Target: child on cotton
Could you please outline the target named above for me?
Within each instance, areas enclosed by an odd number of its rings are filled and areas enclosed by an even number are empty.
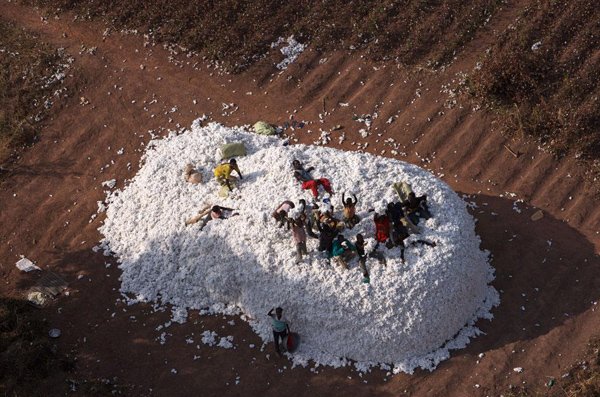
[[[289,332],[289,325],[287,321],[283,318],[283,310],[280,306],[275,309],[272,309],[266,314],[271,317],[271,324],[273,332],[274,341],[276,353],[281,357],[280,344],[280,339],[282,343]],[[275,310],[275,313],[272,311]]]
[[[343,229],[343,224],[337,219],[333,216],[333,208],[331,205],[325,204],[320,214],[319,219],[319,223],[328,225],[330,228],[339,230]]]
[[[309,215],[310,229],[313,233],[312,234],[308,233],[313,237],[318,237],[318,236],[314,234],[315,227],[317,232],[318,230],[318,226],[321,214],[321,212],[320,208],[316,202],[313,202],[312,207]]]
[[[307,204],[305,199],[300,199],[298,209],[299,210],[305,225],[305,229],[309,237],[318,238],[318,236],[314,233],[313,229],[313,225],[316,221],[314,219],[313,215],[314,207],[310,211],[310,213],[307,213]],[[316,206],[318,212],[318,205],[317,207]]]
[[[317,222],[317,226],[320,233],[319,236],[319,245],[318,247],[319,251],[325,252],[328,258],[331,258],[332,247],[334,239],[338,235],[338,231],[336,227],[332,227],[326,223]]]
[[[390,232],[390,221],[388,216],[383,211],[380,216],[379,212],[374,212],[374,220],[376,232],[377,247],[381,243],[385,244],[389,249],[392,245],[389,240]]]
[[[295,204],[289,200],[285,200],[278,206],[272,214],[272,216],[278,224],[279,229],[280,228],[287,223],[288,229],[289,231],[290,223],[288,217],[288,213],[290,210],[295,208]]]
[[[297,263],[301,263],[303,256],[308,254],[306,244],[305,216],[299,209],[295,209],[291,211],[290,216],[292,218],[291,225],[291,230],[293,239],[296,245],[296,259]]]
[[[244,179],[237,164],[237,161],[233,158],[228,161],[230,162],[223,163],[217,166],[214,170],[214,175],[218,183],[222,186],[226,186],[230,190],[232,190],[232,184],[235,180],[235,177],[231,175],[234,170],[238,174],[240,179]]]
[[[338,263],[341,266],[345,269],[348,269],[348,263],[353,257],[356,250],[355,246],[340,233],[333,242],[332,247],[332,256]]]
[[[304,167],[300,161],[296,159],[294,159],[292,163],[294,174],[295,179],[299,182],[302,183],[309,181],[313,179],[311,175],[310,174],[314,169],[314,167],[310,167],[306,169]]]
[[[404,217],[404,213],[400,204],[401,203],[396,203],[390,202],[387,206],[386,214],[390,220],[391,225],[390,236],[391,241],[393,245],[397,245],[401,244],[403,240],[409,236],[409,232],[406,226],[402,221]]]
[[[215,205],[211,207],[205,207],[205,209],[201,210],[199,214],[187,220],[184,224],[189,225],[197,223],[201,219],[203,218],[203,220],[199,230],[202,230],[210,220],[222,219],[226,219],[232,216],[238,215],[237,213],[233,213],[228,216],[227,212],[231,213],[235,210],[231,208]]]
[[[367,258],[365,250],[365,243],[363,235],[359,233],[356,237],[355,245],[357,254],[359,259],[359,266],[364,278],[363,281],[368,282],[370,281],[368,271],[366,267],[366,260]]]
[[[356,214],[356,205],[358,201],[355,194],[352,194],[353,198],[349,197],[345,199],[345,193],[342,193],[343,215],[343,219],[347,228],[351,229],[360,222],[360,218]]]
[[[414,224],[417,225],[419,222],[419,218],[422,218],[426,220],[432,217],[427,204],[427,197],[425,194],[421,196],[417,197],[414,192],[411,191],[408,195],[407,201],[406,199],[403,204],[406,210],[408,219]]]
[[[311,191],[316,201],[319,196],[319,188],[320,188],[329,194],[333,194],[333,192],[330,181],[326,178],[321,178],[317,179],[309,180],[302,183],[302,190],[311,190]]]

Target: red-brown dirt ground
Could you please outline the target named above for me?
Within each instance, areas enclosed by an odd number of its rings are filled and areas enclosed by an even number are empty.
[[[107,378],[127,388],[126,395],[186,396],[191,395],[377,395],[498,396],[514,384],[542,388],[550,376],[558,379],[585,352],[586,342],[600,330],[597,302],[600,294],[600,208],[582,168],[571,158],[555,159],[528,142],[496,133],[492,114],[474,110],[466,103],[448,109],[442,86],[453,83],[458,72],[473,69],[478,54],[494,40],[494,32],[510,24],[518,9],[501,9],[487,27],[465,48],[463,57],[441,72],[411,71],[388,64],[372,64],[356,54],[306,52],[283,73],[261,64],[239,75],[222,75],[198,59],[171,54],[160,46],[144,46],[143,37],[114,33],[103,38],[103,26],[95,22],[73,22],[66,17],[42,19],[36,9],[0,2],[0,16],[39,34],[44,41],[65,49],[75,57],[75,71],[83,81],[60,110],[45,124],[40,141],[22,155],[2,183],[0,194],[0,270],[3,296],[20,296],[40,275],[19,273],[14,264],[22,254],[68,280],[71,294],[59,298],[44,314],[50,325],[63,331],[57,342],[60,352],[76,351],[78,362],[71,379]],[[384,140],[391,137],[400,145],[398,158],[428,168],[478,206],[472,210],[483,247],[491,252],[497,277],[493,284],[501,293],[501,305],[493,311],[495,319],[477,323],[484,333],[433,371],[389,376],[378,369],[362,376],[350,369],[290,368],[290,362],[248,345],[262,345],[249,326],[238,318],[192,315],[186,324],[169,326],[167,343],[160,345],[155,327],[169,320],[169,312],[156,312],[148,305],[125,306],[119,301],[119,271],[113,260],[91,250],[101,237],[97,230],[103,217],[90,221],[104,195],[101,182],[115,177],[122,188],[125,180],[134,176],[150,130],[184,127],[203,114],[226,125],[251,124],[261,119],[282,125],[293,113],[296,120],[312,121],[312,135],[303,130],[287,131],[291,138],[307,144],[319,139],[318,127],[327,130],[342,124],[347,138],[341,148],[356,149],[350,142],[362,142],[353,116],[375,112],[379,114],[372,128],[383,136],[369,139],[368,152],[392,156]],[[206,329],[222,330],[234,336],[238,348],[229,350],[186,344],[185,339]],[[45,379],[35,395],[65,395],[68,383],[61,376]],[[240,109],[229,115],[222,112],[222,103],[235,103]],[[540,208],[545,217],[535,223],[529,217]],[[80,52],[81,46],[97,48],[94,54]],[[332,133],[331,146],[338,146],[337,131]],[[515,158],[504,145],[521,154]],[[88,99],[89,105],[80,105],[80,97]],[[116,156],[117,149],[124,148],[124,155]],[[393,115],[397,116],[392,124],[385,123]],[[325,109],[324,123],[318,122]]]

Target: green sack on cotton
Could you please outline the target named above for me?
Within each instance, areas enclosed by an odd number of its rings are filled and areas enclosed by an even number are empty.
[[[233,142],[235,143],[230,143],[222,145],[220,151],[221,149],[221,154],[223,159],[235,157],[245,156],[247,154],[245,146],[242,142]]]
[[[258,121],[258,122],[254,124],[253,128],[256,133],[262,135],[275,135],[276,131],[274,127],[267,123],[263,121]]]

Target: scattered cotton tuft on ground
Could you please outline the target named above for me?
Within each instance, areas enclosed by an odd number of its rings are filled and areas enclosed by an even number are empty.
[[[480,318],[491,319],[490,309],[499,303],[498,293],[489,284],[493,278],[493,270],[474,230],[474,223],[463,202],[447,185],[419,167],[391,159],[365,154],[304,145],[284,146],[281,139],[255,135],[240,128],[228,128],[215,123],[202,128],[195,122],[191,131],[153,141],[143,159],[141,169],[122,191],[116,191],[109,195],[106,223],[99,229],[104,236],[103,247],[118,258],[123,273],[121,291],[137,301],[157,301],[180,308],[202,309],[225,314],[241,313],[265,342],[271,343],[272,338],[268,310],[281,305],[293,331],[301,334],[302,342],[297,352],[290,356],[295,364],[346,365],[352,362],[360,371],[382,364],[393,365],[395,371],[412,372],[417,366],[431,370],[449,356],[449,349],[462,348],[479,332],[473,323]],[[331,199],[340,218],[342,192],[354,192],[358,198],[359,225],[343,232],[353,243],[355,234],[361,233],[371,241],[374,235],[373,213],[368,210],[399,199],[391,187],[393,182],[408,181],[417,195],[426,193],[434,217],[419,224],[423,233],[407,238],[406,263],[401,263],[398,249],[378,248],[387,258],[387,267],[370,258],[367,263],[371,282],[365,285],[355,259],[348,270],[332,265],[317,249],[317,239],[308,239],[309,256],[296,265],[294,242],[285,227],[277,228],[270,214],[284,200],[312,199],[293,177],[291,166],[293,158],[316,168],[312,176],[330,178],[335,193]],[[212,170],[219,160],[219,146],[232,142],[244,142],[249,156],[237,158],[244,177],[235,193],[226,199],[219,197]],[[213,220],[200,232],[201,222],[188,226],[183,223],[205,206],[214,204],[234,208],[240,215],[224,220]],[[201,171],[204,183],[194,185],[186,182],[182,172],[187,163],[192,163]],[[408,246],[415,239],[434,241],[438,246]]]

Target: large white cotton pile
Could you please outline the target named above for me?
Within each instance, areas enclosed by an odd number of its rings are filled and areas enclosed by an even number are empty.
[[[204,127],[194,124],[191,131],[153,141],[144,157],[140,171],[126,187],[109,195],[107,217],[101,229],[105,249],[112,251],[121,263],[122,292],[141,301],[154,301],[192,309],[210,308],[213,312],[242,312],[259,335],[268,343],[272,337],[269,319],[266,314],[272,307],[281,306],[293,330],[301,335],[303,343],[291,359],[297,364],[347,365],[350,359],[359,370],[380,364],[392,365],[395,371],[411,372],[417,367],[432,369],[449,355],[448,350],[463,347],[478,331],[473,325],[478,318],[491,318],[490,309],[499,302],[498,294],[489,284],[493,277],[493,270],[474,230],[474,221],[465,208],[465,204],[447,185],[419,167],[391,159],[365,154],[304,145],[284,146],[278,138],[258,136],[241,129],[212,124]],[[317,251],[317,239],[308,239],[309,254],[300,265],[295,262],[295,246],[288,230],[276,226],[271,214],[281,201],[312,197],[293,177],[291,166],[293,158],[315,168],[313,176],[330,178],[335,192],[331,200],[338,212],[341,208],[341,192],[354,192],[358,198],[359,225],[343,234],[352,241],[358,232],[371,239],[374,235],[373,215],[368,210],[399,199],[391,187],[393,182],[408,181],[418,195],[426,193],[434,218],[419,223],[423,233],[410,236],[406,242],[422,239],[436,242],[436,247],[418,245],[407,248],[405,265],[400,262],[399,249],[378,249],[388,258],[386,267],[373,258],[367,261],[372,283],[364,284],[356,262],[351,262],[349,270],[334,266]],[[237,159],[244,177],[234,195],[225,199],[218,196],[218,186],[211,172],[219,160],[218,147],[229,142],[244,142],[249,155]],[[187,227],[183,222],[209,203],[234,208],[239,215],[228,219],[212,221],[200,232],[200,222]],[[202,171],[205,184],[188,184],[182,175],[185,164],[192,162]]]

